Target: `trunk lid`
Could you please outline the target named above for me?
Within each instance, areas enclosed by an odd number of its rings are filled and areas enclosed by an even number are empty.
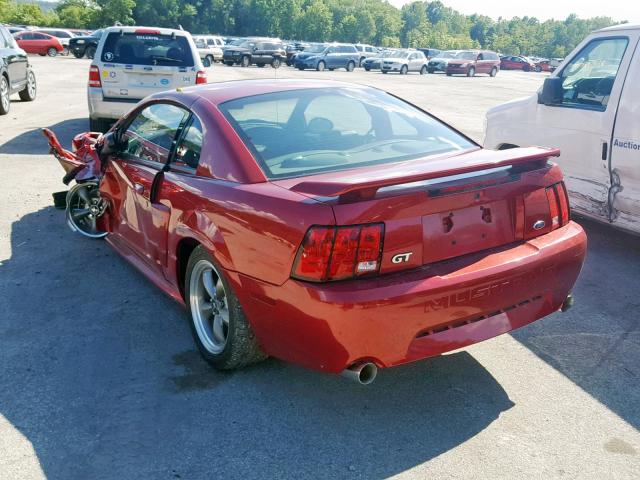
[[[547,177],[551,168],[548,159],[559,154],[558,150],[535,148],[523,148],[504,151],[479,150],[458,155],[420,161],[413,161],[277,181],[275,183],[321,202],[332,204],[337,226],[383,222],[385,231],[380,274],[416,267],[524,240],[524,221],[543,220],[547,226],[551,224],[544,188],[552,181],[559,181],[559,172],[551,179]],[[532,220],[525,213],[525,202],[531,205]]]

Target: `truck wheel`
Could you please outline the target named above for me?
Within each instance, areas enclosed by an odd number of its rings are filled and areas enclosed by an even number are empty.
[[[346,71],[349,72],[353,72],[355,68],[355,62],[351,61],[349,61],[346,67]]]
[[[471,66],[467,72],[467,77],[474,77],[475,75],[475,68]]]
[[[326,65],[324,61],[323,62],[322,60],[318,62],[316,69],[318,71],[324,71]]]
[[[0,115],[5,115],[9,112],[10,108],[10,101],[9,84],[6,75],[0,75]]]
[[[88,47],[87,48],[85,54],[88,59],[93,59],[95,55],[96,51],[96,47],[92,46]]]
[[[243,312],[240,303],[223,274],[222,270],[202,246],[197,246],[188,260],[185,282],[185,301],[191,317],[190,325],[195,343],[203,358],[216,369],[230,370],[263,360],[267,357],[260,349],[250,324]]]
[[[58,52],[54,47],[50,47],[47,51],[47,55],[51,57],[53,57],[57,56]]]
[[[35,100],[37,92],[37,86],[35,74],[31,71],[29,71],[27,77],[27,84],[23,90],[19,92],[19,96],[22,101],[31,101]]]
[[[241,62],[241,66],[246,68],[247,67],[250,65],[250,60],[249,56],[246,56],[246,55],[242,57]]]
[[[79,59],[84,57],[85,52],[83,50],[82,52],[77,50],[73,50],[72,53],[74,57]]]
[[[498,68],[497,67],[493,67],[490,73],[491,78],[496,76],[498,72]]]

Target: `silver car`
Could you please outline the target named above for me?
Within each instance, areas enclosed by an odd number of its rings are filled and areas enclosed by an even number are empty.
[[[415,50],[400,50],[395,55],[383,59],[381,69],[382,73],[386,74],[390,72],[397,72],[401,74],[406,74],[409,72],[419,72],[421,75],[427,73],[427,59],[421,51]]]
[[[159,28],[115,26],[105,29],[90,67],[88,87],[88,101],[90,116],[90,130],[95,131],[105,131],[111,123],[130,110],[140,100],[153,93],[207,82],[206,73],[191,35],[187,31]]]

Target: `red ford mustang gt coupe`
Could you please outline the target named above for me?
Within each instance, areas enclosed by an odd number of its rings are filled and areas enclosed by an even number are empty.
[[[232,369],[271,356],[326,372],[343,372],[364,383],[372,380],[377,369],[428,358],[505,333],[565,308],[586,254],[586,236],[580,226],[570,220],[568,200],[560,168],[550,160],[560,152],[536,147],[490,152],[429,114],[389,94],[373,88],[337,82],[280,80],[219,83],[151,95],[116,123],[108,135],[112,142],[99,190],[108,207],[100,221],[108,242],[164,291],[189,308],[194,339],[204,358],[217,368]]]

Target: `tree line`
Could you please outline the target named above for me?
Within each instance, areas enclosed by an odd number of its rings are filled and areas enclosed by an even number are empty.
[[[590,31],[617,23],[609,17],[582,19],[573,14],[564,20],[549,20],[541,22],[534,17],[518,17],[496,20],[480,14],[466,15],[444,5],[440,0],[411,2],[399,9],[382,0],[61,0],[52,11],[45,11],[36,3],[16,3],[12,0],[0,0],[0,22],[44,26],[57,26],[71,28],[98,28],[119,23],[123,25],[136,24],[177,28],[178,24],[192,33],[218,33],[237,36],[259,35],[311,41],[336,41],[369,43],[381,46],[427,47],[445,49],[484,48],[507,54],[537,55],[549,57],[565,57]]]

